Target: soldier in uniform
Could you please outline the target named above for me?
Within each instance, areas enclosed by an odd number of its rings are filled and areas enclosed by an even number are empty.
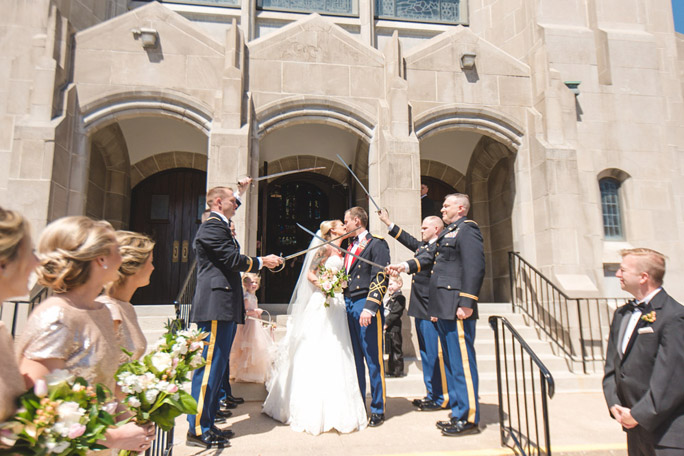
[[[423,373],[427,394],[423,399],[415,399],[412,404],[422,411],[440,410],[449,406],[449,400],[446,376],[444,366],[443,351],[440,344],[435,321],[431,322],[428,310],[429,285],[432,267],[427,267],[413,276],[408,315],[414,317]],[[423,221],[421,227],[421,233],[422,241],[420,241],[390,221],[387,211],[383,209],[378,216],[388,227],[390,236],[398,240],[402,245],[415,252],[415,256],[432,255],[427,251],[436,247],[435,241],[444,227],[444,223],[439,217],[433,216],[426,217]]]
[[[404,263],[388,267],[390,273],[408,272],[414,274],[432,265],[432,275],[429,288],[429,314],[437,320],[437,329],[444,353],[448,390],[451,403],[451,420],[436,422],[443,435],[458,436],[479,432],[478,374],[474,346],[478,297],[485,273],[484,253],[482,235],[476,223],[466,218],[470,205],[468,196],[464,194],[452,194],[445,197],[442,209],[442,218],[447,226],[437,237],[435,249],[428,255],[416,257]]]
[[[207,364],[194,372],[192,383],[192,395],[198,403],[197,415],[188,415],[189,426],[187,444],[208,448],[229,446],[228,438],[233,432],[222,431],[214,425],[219,402],[219,391],[229,359],[235,325],[244,323],[244,307],[240,271],[251,272],[265,266],[271,268],[278,266],[283,260],[277,256],[251,257],[240,254],[238,245],[229,228],[229,221],[238,207],[233,190],[227,187],[214,187],[207,194],[207,204],[211,210],[208,218],[199,228],[193,244],[197,260],[197,284],[190,315],[190,321],[196,323],[199,329],[210,334],[202,354]]]
[[[359,386],[364,401],[366,388],[364,359],[368,367],[371,390],[371,414],[368,425],[372,427],[381,425],[384,421],[386,396],[383,360],[383,338],[384,316],[382,306],[382,301],[388,285],[388,281],[383,268],[373,266],[350,255],[345,255],[345,268],[350,278],[344,293],[350,332],[354,353]],[[345,212],[344,224],[347,232],[355,231],[359,235],[350,239],[348,251],[382,266],[388,265],[390,261],[389,245],[382,237],[372,235],[367,231],[368,215],[362,207],[353,207]]]

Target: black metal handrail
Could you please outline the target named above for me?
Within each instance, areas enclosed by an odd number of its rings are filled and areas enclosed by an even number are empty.
[[[0,319],[3,319],[3,313],[10,304],[12,307],[12,315],[11,319],[10,330],[12,337],[17,336],[18,324],[20,320],[25,321],[36,306],[52,294],[52,290],[46,287],[39,285],[33,287],[27,300],[22,300],[20,299],[7,301],[4,305],[0,307]]]
[[[487,319],[495,334],[495,346],[501,444],[518,451],[523,455],[551,455],[550,428],[548,412],[548,400],[554,396],[554,380],[548,369],[505,317],[492,316]]]
[[[587,373],[591,370],[602,368],[605,357],[607,337],[613,310],[627,301],[627,298],[571,298],[553,283],[541,272],[524,259],[516,252],[509,252],[509,263],[512,305],[515,312],[517,308],[523,311],[548,338],[556,345],[568,360],[581,363],[583,372]]]
[[[192,264],[174,303],[176,314],[176,319],[181,321],[184,329],[188,327],[190,323],[189,320],[189,315],[193,297],[196,289],[197,281],[197,276],[196,272],[197,264],[196,259]]]

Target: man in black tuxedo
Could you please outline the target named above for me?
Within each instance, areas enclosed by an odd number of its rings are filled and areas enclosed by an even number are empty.
[[[229,431],[222,431],[214,425],[219,403],[219,391],[229,360],[229,356],[236,324],[244,324],[245,315],[240,271],[248,272],[257,270],[264,266],[271,268],[280,264],[283,259],[274,255],[263,257],[251,257],[240,254],[239,247],[229,228],[229,222],[238,206],[232,189],[225,187],[214,187],[207,194],[207,204],[211,210],[207,219],[199,228],[193,244],[197,260],[197,285],[190,313],[190,321],[197,324],[199,329],[210,334],[202,354],[207,364],[193,373],[191,394],[198,403],[197,415],[188,415],[189,426],[187,444],[208,448],[229,446],[228,438],[233,434]]]
[[[431,318],[437,322],[437,329],[443,350],[451,412],[450,420],[436,422],[437,426],[445,436],[461,436],[480,432],[479,425],[480,412],[478,394],[479,379],[474,346],[476,321],[478,317],[477,304],[485,272],[485,261],[482,235],[476,223],[466,218],[470,205],[468,196],[464,194],[450,194],[445,197],[442,209],[442,218],[447,226],[437,237],[435,249],[428,249],[429,255],[415,257],[406,262],[388,267],[390,273],[406,272],[413,274],[432,266],[432,275],[429,288],[429,311]]]
[[[444,365],[443,351],[440,345],[436,323],[431,321],[428,306],[429,288],[432,268],[427,266],[413,276],[408,315],[414,317],[422,368],[424,382],[427,394],[423,399],[416,399],[411,403],[422,411],[431,411],[440,410],[449,406],[449,400],[447,382]],[[388,226],[389,234],[410,250],[414,251],[416,256],[432,255],[429,251],[437,246],[435,242],[445,223],[438,217],[434,216],[425,217],[421,226],[421,241],[415,238],[398,226],[392,223],[386,210],[382,210],[379,214],[380,220]]]
[[[645,247],[621,251],[622,261],[616,275],[620,280],[621,288],[635,297],[634,301],[620,307],[615,311],[611,326],[607,349],[603,389],[611,416],[620,423],[627,434],[628,454],[632,456],[671,456],[684,454],[684,389],[681,383],[684,376],[684,307],[667,294],[662,285],[665,269],[665,257],[660,253]]]
[[[388,280],[383,268],[390,263],[390,254],[388,244],[382,237],[372,235],[367,231],[368,213],[362,207],[353,207],[345,212],[344,222],[346,231],[358,233],[356,237],[350,239],[348,251],[377,264],[382,267],[373,266],[350,255],[345,255],[345,269],[350,278],[344,292],[348,321],[354,354],[358,381],[361,393],[365,401],[366,387],[364,359],[368,367],[371,395],[371,415],[369,421],[371,427],[379,426],[384,422],[386,400],[382,334],[384,323],[384,316],[382,306],[383,297],[387,290]]]
[[[428,197],[429,187],[425,184],[421,184],[421,218],[424,219],[429,216],[439,215],[436,209],[436,205],[434,201]]]

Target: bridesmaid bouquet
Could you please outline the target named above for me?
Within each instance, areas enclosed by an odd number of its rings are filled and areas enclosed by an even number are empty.
[[[321,290],[326,296],[331,298],[335,296],[336,293],[341,293],[345,287],[346,289],[349,277],[343,269],[337,270],[331,269],[324,266],[320,265],[318,269],[318,280]],[[330,307],[328,302],[326,299],[325,307]]]
[[[182,414],[197,414],[197,404],[194,398],[183,389],[183,383],[190,381],[189,373],[205,364],[202,353],[207,333],[196,330],[180,330],[172,323],[167,326],[167,333],[154,344],[151,352],[139,360],[133,360],[121,365],[116,374],[117,383],[126,397],[123,402],[130,410],[136,423],[142,425],[152,422],[166,432],[173,428],[176,417]],[[123,456],[133,453],[122,449],[118,455]]]
[[[98,440],[103,439],[108,428],[115,425],[114,416],[117,404],[109,390],[101,384],[92,387],[81,377],[75,378],[65,370],[55,370],[44,379],[38,380],[33,388],[19,397],[19,410],[13,418],[0,426],[0,443],[11,447],[8,454],[43,456],[53,454],[61,456],[84,456],[88,451],[106,449],[103,445],[97,444]]]

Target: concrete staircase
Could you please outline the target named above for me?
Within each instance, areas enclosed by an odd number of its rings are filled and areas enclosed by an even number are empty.
[[[476,329],[476,348],[478,367],[480,378],[480,395],[497,394],[494,333],[488,323],[489,315],[499,315],[508,319],[553,375],[557,392],[601,392],[601,373],[587,375],[570,372],[566,359],[555,354],[551,343],[544,339],[539,331],[532,326],[528,326],[525,317],[519,313],[513,313],[509,303],[481,303],[479,307],[480,316]],[[391,397],[423,397],[425,393],[420,360],[416,358],[405,358],[406,376],[401,378],[386,378],[387,395]],[[174,307],[170,305],[156,305],[152,306],[136,306],[136,311],[149,345],[163,334],[166,321],[175,317]],[[268,311],[277,324],[275,337],[277,342],[285,335],[287,322],[286,305],[279,304],[265,305],[261,306]],[[233,386],[234,394],[244,397],[248,400],[261,401],[267,396],[263,384],[237,383]]]

